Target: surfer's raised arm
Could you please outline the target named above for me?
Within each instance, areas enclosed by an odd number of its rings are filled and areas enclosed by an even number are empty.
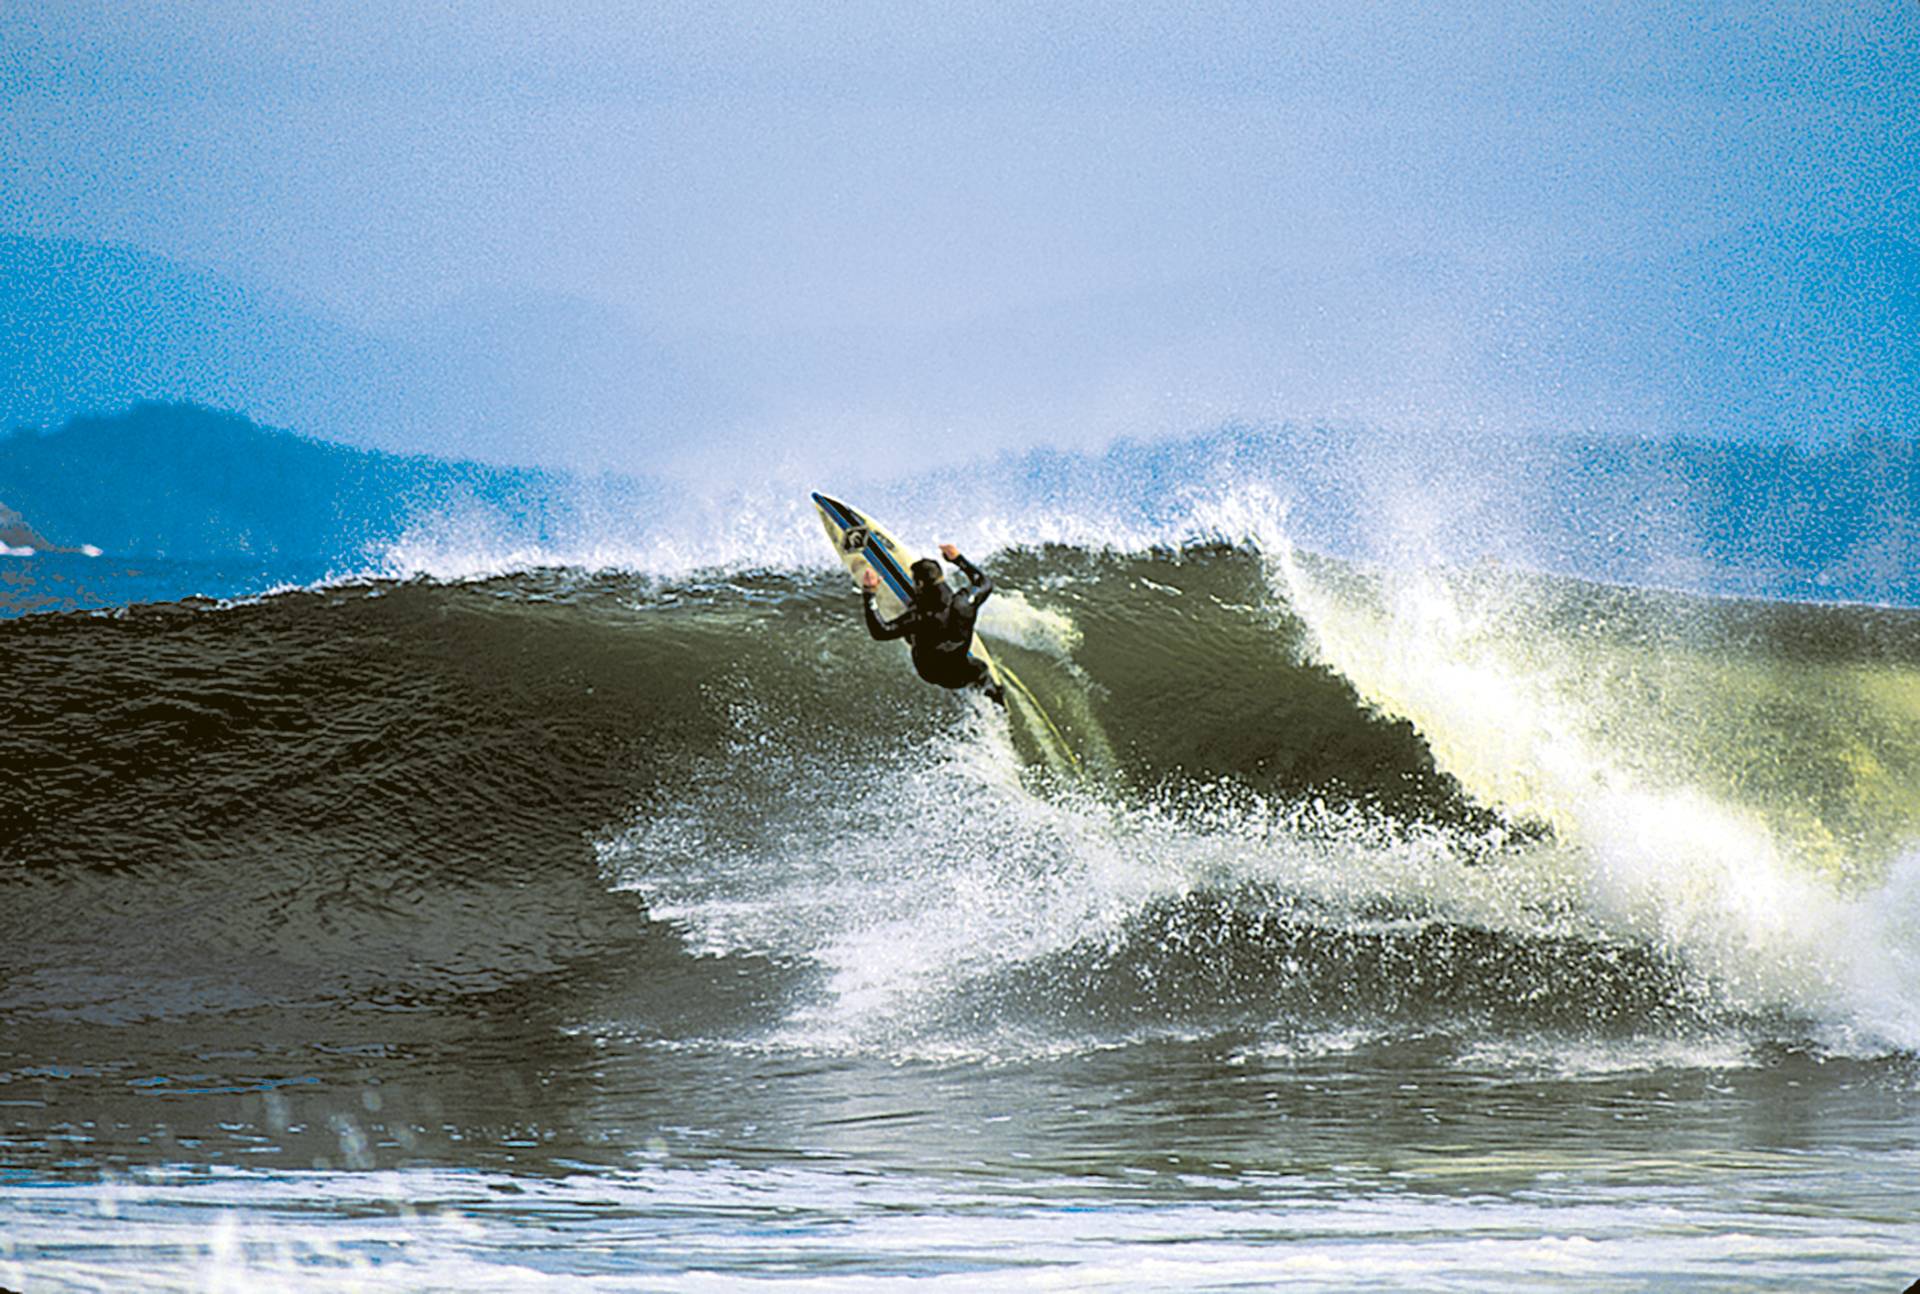
[[[882,620],[876,610],[875,593],[879,585],[879,577],[870,569],[862,574],[862,592],[863,610],[867,628],[872,638],[882,641],[900,638],[907,633],[912,615],[910,610],[891,623]]]
[[[959,568],[969,579],[972,602],[976,607],[992,593],[995,587],[991,578],[958,551],[955,545],[950,543],[941,545],[942,556]]]

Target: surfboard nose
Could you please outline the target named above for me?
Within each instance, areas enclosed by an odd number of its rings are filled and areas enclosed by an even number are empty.
[[[850,529],[866,524],[859,513],[844,503],[818,492],[814,492],[811,497],[817,507],[825,516],[844,529]]]

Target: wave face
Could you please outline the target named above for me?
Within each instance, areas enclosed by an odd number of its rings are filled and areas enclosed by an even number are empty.
[[[1306,556],[1272,534],[1259,543],[1116,551],[1067,546],[1003,550],[988,559],[1004,591],[984,624],[1091,770],[1083,780],[1050,773],[994,709],[920,686],[891,645],[869,642],[842,579],[813,571],[742,570],[698,579],[539,569],[457,583],[383,582],[301,591],[216,610],[169,604],[0,622],[10,692],[0,730],[0,941],[12,950],[0,1016],[91,1025],[191,1019],[304,1038],[372,1009],[424,1030],[474,1012],[530,1011],[562,988],[605,1028],[637,1037],[910,1057],[1048,1055],[1143,1039],[1236,1035],[1282,1049],[1337,1039],[1453,1037],[1475,1055],[1804,1046],[1875,1056],[1920,1049],[1920,613],[1701,599],[1478,569],[1405,574]]]

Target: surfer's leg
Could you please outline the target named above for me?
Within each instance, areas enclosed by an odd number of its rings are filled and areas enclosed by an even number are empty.
[[[968,660],[973,669],[972,685],[982,691],[988,698],[1003,706],[1007,705],[1003,687],[993,679],[989,667],[983,662],[970,656]]]

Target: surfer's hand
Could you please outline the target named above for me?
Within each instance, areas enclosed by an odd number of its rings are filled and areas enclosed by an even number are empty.
[[[861,584],[864,591],[871,592],[877,589],[880,582],[876,573],[870,569],[862,571]]]
[[[952,561],[956,560],[958,553],[957,547],[950,543],[940,545],[940,551],[943,557],[948,561]]]

